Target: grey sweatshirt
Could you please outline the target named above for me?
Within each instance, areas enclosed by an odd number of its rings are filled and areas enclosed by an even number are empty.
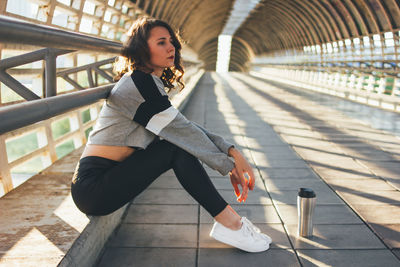
[[[199,125],[186,119],[176,108],[172,106],[164,89],[163,83],[159,77],[136,70],[130,74],[126,74],[117,82],[103,106],[98,119],[89,137],[88,144],[93,144],[119,146],[130,146],[144,149],[158,136],[178,146],[199,159],[211,168],[225,175],[234,168],[234,162],[227,156],[229,148],[235,145],[227,142],[221,137],[208,131]]]

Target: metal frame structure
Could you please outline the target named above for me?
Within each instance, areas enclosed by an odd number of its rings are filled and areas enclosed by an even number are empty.
[[[75,149],[86,142],[86,131],[93,125],[95,117],[89,122],[85,123],[82,120],[82,110],[93,109],[99,110],[99,104],[90,107],[86,106],[95,103],[107,96],[113,85],[112,83],[94,88],[86,89],[68,76],[84,70],[87,74],[87,78],[90,88],[99,84],[96,76],[100,75],[109,82],[113,82],[110,71],[99,67],[112,63],[114,57],[109,59],[57,72],[56,63],[57,56],[73,52],[77,49],[81,51],[100,51],[112,54],[119,52],[122,45],[119,43],[80,34],[19,21],[1,16],[0,21],[0,35],[2,40],[12,43],[20,43],[48,47],[21,55],[0,60],[0,81],[24,98],[25,102],[0,107],[0,119],[2,123],[0,127],[0,136],[1,170],[0,177],[5,193],[13,189],[10,170],[14,167],[35,157],[40,155],[46,166],[57,160],[56,146],[72,138]],[[45,64],[44,69],[44,93],[42,98],[24,86],[10,75],[6,71],[25,64],[40,60],[44,60]],[[39,148],[9,163],[7,155],[6,141],[26,135],[30,132],[35,133],[39,144]],[[52,131],[52,123],[63,118],[68,118],[69,123],[74,130],[55,140]],[[74,86],[78,91],[58,96],[56,78],[61,77]],[[93,78],[94,71],[96,79]]]
[[[7,9],[8,5],[13,0],[2,0],[0,6],[0,13],[9,17],[13,17],[27,21],[32,23],[60,27],[60,28],[76,32],[81,32],[92,35],[114,40],[119,40],[120,36],[129,28],[131,24],[141,12],[131,0],[116,0],[112,1],[106,0],[66,0],[62,1],[58,0],[24,0],[25,5],[33,5],[36,7],[35,11],[29,15],[17,12]],[[80,27],[84,24],[91,24],[90,30],[85,30]]]
[[[37,45],[41,44],[50,48],[41,49],[36,51],[19,56],[4,59],[0,61],[0,81],[5,84],[28,101],[37,100],[33,103],[26,103],[22,105],[13,105],[9,107],[0,108],[0,120],[2,120],[2,124],[0,128],[0,133],[7,132],[56,115],[78,106],[92,103],[101,98],[105,98],[112,85],[100,87],[94,92],[100,92],[99,94],[84,92],[79,92],[61,96],[53,97],[57,96],[56,74],[56,56],[72,52],[75,50],[64,50],[65,47],[77,48],[83,51],[88,50],[105,51],[103,52],[114,53],[119,52],[122,45],[119,43],[57,29],[53,29],[43,26],[17,21],[2,16],[0,19],[0,36],[11,38],[1,38],[9,42],[16,42],[19,36],[24,36],[21,41],[25,43]],[[7,69],[28,63],[39,60],[45,60],[45,89],[45,97],[52,97],[48,99],[42,99],[5,72]],[[112,78],[105,71],[100,69],[99,66],[108,64],[114,59],[110,59],[57,73],[80,90],[84,88],[68,77],[69,74],[85,70],[88,74],[89,84],[95,86],[91,73],[93,69],[112,83]],[[28,32],[33,36],[38,36],[43,38],[25,38]]]

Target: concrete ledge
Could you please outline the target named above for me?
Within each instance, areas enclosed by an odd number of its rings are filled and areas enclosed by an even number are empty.
[[[115,229],[120,223],[129,203],[112,214],[105,216],[88,216],[77,210],[70,193],[70,185],[72,176],[83,149],[81,147],[53,164],[4,196],[0,200],[0,266],[93,266],[101,253],[106,242]],[[193,74],[182,93],[173,97],[172,104],[182,111],[204,71],[200,70]]]
[[[92,216],[88,216],[90,221],[71,247],[58,266],[94,266],[103,248],[109,237],[120,223],[123,216],[129,203],[123,207],[111,214],[106,216],[100,216],[96,217]]]

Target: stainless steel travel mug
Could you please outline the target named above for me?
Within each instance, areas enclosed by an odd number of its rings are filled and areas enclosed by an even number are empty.
[[[298,236],[309,237],[313,235],[313,221],[312,219],[316,202],[316,194],[312,189],[308,188],[300,188],[298,194],[297,198],[298,218]]]

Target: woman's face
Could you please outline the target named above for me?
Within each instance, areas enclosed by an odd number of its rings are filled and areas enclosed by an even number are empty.
[[[157,26],[150,30],[150,35],[148,41],[147,41],[150,53],[150,60],[149,67],[153,69],[154,74],[160,77],[162,74],[164,69],[170,67],[174,66],[175,52],[175,48],[172,42],[172,38],[169,33],[169,32],[165,27]]]

